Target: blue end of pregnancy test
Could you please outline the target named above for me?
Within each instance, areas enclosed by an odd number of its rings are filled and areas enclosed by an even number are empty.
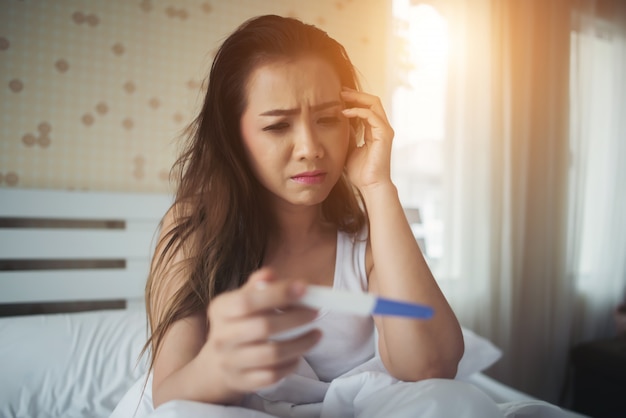
[[[434,310],[430,307],[411,303],[403,302],[377,297],[375,305],[372,314],[377,315],[386,315],[397,316],[420,319],[429,319],[434,315]]]
[[[309,285],[306,292],[300,299],[300,304],[314,308],[360,315],[389,315],[417,319],[428,319],[433,316],[434,310],[428,306],[402,301],[378,297],[374,294],[363,292],[353,292],[345,290],[340,290],[322,286]]]

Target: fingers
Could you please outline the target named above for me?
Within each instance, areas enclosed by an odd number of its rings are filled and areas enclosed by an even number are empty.
[[[281,313],[273,311],[247,318],[246,320],[236,320],[228,321],[226,326],[221,328],[217,336],[219,344],[233,346],[237,345],[255,343],[268,340],[271,336],[309,323],[316,318],[317,312],[311,309],[302,307],[286,310]]]
[[[349,118],[353,117],[357,117],[365,120],[372,128],[377,128],[390,127],[386,120],[382,118],[379,114],[368,108],[363,108],[355,107],[353,108],[347,108],[342,110],[342,112],[345,116]]]
[[[295,305],[306,290],[306,282],[299,280],[275,280],[270,269],[262,269],[252,274],[247,284],[239,290],[226,293],[217,298],[209,304],[209,317],[218,317],[225,319],[234,319],[258,314],[265,311],[285,308]]]
[[[346,107],[349,108],[351,104],[355,104],[359,107],[371,109],[374,113],[378,114],[381,119],[388,123],[388,119],[381,101],[379,97],[373,95],[348,88],[349,87],[342,87],[341,95],[346,103]]]
[[[254,271],[250,276],[248,280],[248,284],[253,284],[258,287],[263,287],[264,285],[277,280],[276,276],[274,272],[271,268],[261,268],[261,269]]]
[[[237,391],[244,392],[253,392],[276,383],[283,378],[297,370],[299,359],[293,359],[288,362],[279,365],[275,367],[249,369],[247,370],[238,370],[230,375],[230,386],[235,387]]]
[[[239,348],[234,360],[235,356],[231,357],[233,364],[227,364],[227,366],[243,370],[270,368],[274,368],[291,361],[297,359],[310,350],[319,341],[321,334],[319,330],[312,330],[302,335],[289,340],[279,341],[270,340],[255,344],[246,345]]]
[[[206,345],[207,356],[216,364],[220,374],[231,389],[238,391],[253,391],[276,382],[295,370],[299,359],[319,341],[321,334],[318,330],[309,330],[318,312],[296,304],[306,290],[306,283],[290,280],[278,280],[270,269],[262,269],[250,276],[248,283],[238,290],[221,294],[210,303],[208,311],[209,317],[209,333]],[[278,340],[271,336],[299,329],[300,326],[305,331]]]
[[[280,342],[270,341],[253,345],[243,346],[229,352],[222,364],[233,385],[240,391],[254,391],[277,382],[281,379],[295,371],[298,365],[299,359],[319,341],[321,334],[318,330],[314,330],[294,339]]]
[[[262,388],[273,384],[279,381],[279,380],[295,371],[298,365],[298,360],[294,360],[291,362],[283,365],[279,368],[261,369],[256,369],[248,373],[249,375],[246,380],[252,385],[251,390],[256,390],[256,388]]]
[[[208,317],[213,338],[221,344],[227,344],[234,345],[267,340],[272,335],[309,323],[315,319],[318,311],[298,305],[298,301],[306,291],[306,285],[305,281],[289,280],[277,280],[270,269],[264,268],[252,274],[248,282],[240,289],[222,294],[213,300],[208,306]]]
[[[342,112],[345,117],[350,118],[357,118],[364,121],[369,128],[365,130],[364,134],[365,144],[369,143],[375,138],[384,140],[393,138],[394,132],[388,120],[381,102],[378,97],[366,93],[360,92],[344,87],[341,92],[342,96],[346,102],[346,107]],[[350,107],[352,105],[356,106]]]

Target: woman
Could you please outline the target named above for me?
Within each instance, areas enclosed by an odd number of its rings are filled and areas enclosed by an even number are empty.
[[[379,98],[359,91],[355,71],[343,47],[318,28],[290,18],[263,16],[247,21],[225,40],[213,61],[203,108],[189,129],[187,147],[177,163],[179,178],[175,204],[164,219],[146,290],[147,309],[152,333],[147,345],[151,349],[150,378],[146,392],[151,391],[153,408],[173,400],[188,400],[204,404],[254,407],[248,395],[277,387],[305,363],[317,379],[326,383],[377,356],[393,378],[411,382],[434,378],[453,378],[464,348],[460,325],[437,285],[412,234],[390,176],[390,158],[393,133]],[[297,303],[309,284],[342,288],[430,305],[436,313],[430,321],[419,321],[388,317],[358,317],[303,308]],[[309,323],[309,330],[292,338],[276,340],[275,334]]]

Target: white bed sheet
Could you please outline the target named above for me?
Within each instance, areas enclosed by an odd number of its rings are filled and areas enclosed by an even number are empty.
[[[145,313],[138,311],[102,311],[68,314],[42,315],[0,318],[0,417],[6,418],[15,417],[61,417],[65,418],[108,417],[125,392],[146,369],[145,361],[137,363],[138,356],[146,337]]]
[[[0,417],[64,417],[108,417],[122,397],[132,385],[146,370],[145,358],[138,362],[138,356],[146,339],[146,317],[140,305],[136,309],[19,317],[0,318],[0,412]],[[480,388],[497,402],[507,402],[534,399],[502,384],[479,373],[499,359],[500,353],[490,342],[468,330],[464,330],[466,353],[459,369],[462,378]]]
[[[482,373],[475,373],[464,379],[463,379],[479,388],[497,403],[504,403],[530,401],[531,402],[537,399],[525,393],[504,384]],[[591,418],[587,416],[570,410],[564,410],[564,413],[571,418]]]

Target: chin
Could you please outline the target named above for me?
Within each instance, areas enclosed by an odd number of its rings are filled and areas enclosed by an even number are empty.
[[[297,206],[313,206],[322,204],[325,201],[331,191],[329,190],[323,193],[319,192],[312,192],[300,193],[296,196],[283,196],[282,199],[292,205]]]

